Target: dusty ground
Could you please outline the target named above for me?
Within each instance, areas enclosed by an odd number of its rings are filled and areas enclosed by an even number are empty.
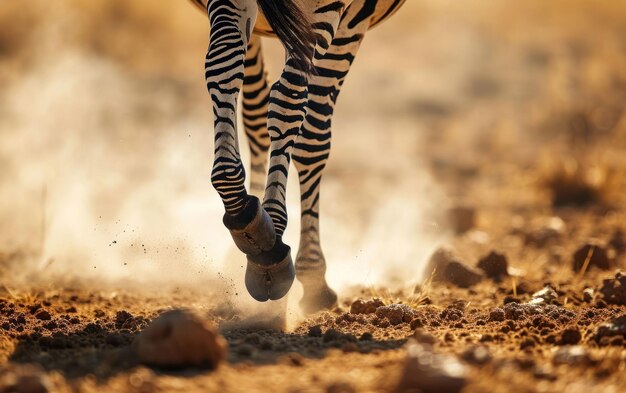
[[[626,295],[613,279],[618,271],[626,272],[626,42],[623,32],[626,8],[613,1],[529,2],[412,2],[390,23],[371,34],[342,96],[337,114],[333,158],[329,165],[323,215],[331,282],[342,288],[339,308],[302,318],[294,316],[287,331],[241,327],[245,315],[232,296],[221,294],[200,272],[213,269],[212,243],[225,243],[221,232],[196,256],[168,242],[170,231],[151,242],[148,228],[124,223],[130,210],[150,209],[172,218],[167,206],[179,193],[204,198],[212,192],[204,181],[201,194],[187,181],[209,166],[206,151],[178,150],[189,159],[184,166],[150,158],[165,153],[170,144],[210,145],[210,137],[199,136],[210,122],[200,74],[190,73],[206,40],[201,17],[174,4],[146,10],[137,4],[69,1],[82,23],[53,25],[33,36],[23,25],[46,19],[31,8],[16,16],[16,5],[0,5],[0,80],[9,87],[2,94],[0,156],[7,169],[0,177],[3,190],[18,183],[22,198],[2,192],[2,247],[0,255],[0,391],[11,391],[21,375],[22,391],[188,391],[363,392],[394,391],[404,370],[408,338],[432,344],[435,352],[453,356],[467,366],[465,392],[618,392],[626,390],[626,327],[623,321],[608,330],[601,325],[626,314]],[[171,308],[193,308],[219,326],[228,343],[228,359],[215,371],[195,367],[174,371],[139,365],[130,343],[156,316]],[[81,165],[105,168],[98,182],[85,182],[99,194],[88,211],[95,221],[72,221],[73,233],[53,224],[41,250],[37,219],[26,219],[39,208],[23,202],[42,190],[26,181],[60,159],[63,150]],[[160,290],[131,279],[152,271],[139,263],[137,254],[156,262],[165,253],[166,265],[149,265],[172,277],[171,259],[199,259],[200,273],[185,263],[175,271],[195,278],[192,285],[165,286]],[[433,274],[424,262],[438,243],[454,249],[457,273],[450,273],[443,262]],[[50,80],[59,78],[97,89],[98,95],[54,95]],[[479,269],[479,261],[493,250],[505,256],[508,267],[499,277]],[[410,307],[402,316],[383,308],[362,314],[354,302],[375,300]],[[56,34],[71,49],[68,63],[48,62],[58,50],[58,42],[39,48],[36,43]],[[455,231],[448,209],[467,206],[476,215]],[[57,252],[79,243],[90,251],[68,264]],[[359,271],[384,266],[395,268],[396,277],[359,276]],[[199,213],[203,227],[219,225],[219,203],[212,199],[217,209],[211,220]],[[98,239],[89,234],[105,227],[106,219],[120,227]],[[125,206],[126,199],[136,194],[133,183],[148,197]],[[353,271],[361,285],[349,285],[339,277]],[[157,182],[155,172],[168,178],[184,172],[184,180]],[[100,249],[125,248],[118,260]],[[77,179],[56,174],[63,188]],[[75,75],[85,62],[90,68],[82,80]],[[105,262],[119,267],[121,273],[107,273]],[[205,232],[183,225],[183,230],[207,237]],[[29,123],[15,107],[28,107]],[[49,102],[26,93],[40,90]],[[532,295],[547,287],[542,302]],[[133,173],[132,181],[111,173]],[[58,141],[61,132],[76,145]],[[135,230],[145,238],[123,237]],[[574,254],[588,242],[598,245]],[[91,150],[94,137],[103,150]],[[173,53],[169,62],[163,62],[162,53]],[[34,47],[46,55],[43,65]],[[114,280],[129,269],[123,281]]]

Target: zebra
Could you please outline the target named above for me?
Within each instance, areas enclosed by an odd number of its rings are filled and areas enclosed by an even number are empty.
[[[193,0],[208,16],[210,27],[209,45],[205,61],[205,78],[213,106],[215,147],[211,181],[225,207],[223,223],[230,232],[235,244],[248,257],[244,283],[250,295],[258,301],[278,300],[286,296],[296,276],[305,290],[299,306],[306,314],[336,306],[337,295],[328,285],[326,279],[326,262],[321,248],[319,215],[321,178],[329,156],[331,144],[331,121],[339,93],[366,32],[396,12],[406,0]],[[292,160],[298,174],[301,198],[301,222],[299,247],[294,266],[290,248],[282,239],[288,220],[285,198],[289,167]],[[272,85],[268,82],[261,46],[261,36],[278,37],[287,51],[284,66],[280,79]],[[242,109],[244,129],[250,152],[250,179],[249,192],[245,185],[246,172],[241,160],[237,132],[237,109],[240,92],[243,96]]]

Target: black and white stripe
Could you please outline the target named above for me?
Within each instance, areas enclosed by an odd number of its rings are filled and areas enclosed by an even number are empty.
[[[255,0],[194,0],[207,6],[211,28],[210,43],[206,61],[206,80],[212,100],[215,119],[215,158],[211,181],[221,197],[228,215],[234,216],[242,212],[250,199],[245,186],[245,173],[239,154],[236,113],[238,96],[243,88],[243,120],[251,154],[251,193],[261,197],[264,189],[263,207],[272,220],[278,244],[287,226],[286,189],[290,163],[292,159],[299,175],[301,198],[301,235],[296,267],[298,277],[305,287],[304,305],[307,310],[330,306],[336,298],[326,284],[324,276],[326,266],[320,243],[319,214],[319,198],[322,175],[330,154],[332,117],[339,93],[366,32],[374,25],[394,13],[406,0],[301,0],[302,15],[308,15],[316,40],[311,72],[301,49],[298,56],[291,56],[289,49],[302,45],[303,40],[287,46],[288,55],[280,78],[270,89],[265,72],[260,38],[252,30],[268,33],[268,26],[255,27],[258,7]],[[285,26],[303,26],[299,23],[272,24],[283,29],[282,36],[295,40],[308,38],[305,32],[291,35],[284,31]],[[263,10],[272,9],[271,1],[263,0]],[[301,12],[290,3],[291,12]]]

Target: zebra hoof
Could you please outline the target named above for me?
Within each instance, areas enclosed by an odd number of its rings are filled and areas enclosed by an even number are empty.
[[[301,310],[307,315],[313,314],[319,311],[331,309],[337,305],[337,300],[338,298],[336,292],[325,284],[320,288],[315,288],[313,291],[312,288],[304,288],[304,294],[299,303]]]
[[[275,245],[270,251],[264,252],[258,255],[248,255],[248,259],[245,280],[246,287],[250,295],[256,300],[260,302],[264,302],[268,300],[277,300],[283,298],[289,291],[295,279],[295,269],[291,258],[290,247],[284,244],[280,238],[278,238]]]
[[[261,204],[258,198],[254,196],[249,196],[249,200],[240,214],[234,215],[225,214],[223,220],[224,224],[230,231],[232,237],[236,245],[241,251],[247,255],[259,255],[272,249],[275,243],[276,236],[272,220]]]

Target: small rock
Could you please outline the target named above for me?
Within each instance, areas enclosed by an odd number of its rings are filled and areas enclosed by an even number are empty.
[[[472,207],[464,205],[459,205],[453,207],[448,210],[448,215],[450,223],[453,229],[457,234],[461,234],[466,232],[475,227],[476,223],[476,210]]]
[[[51,320],[51,315],[47,310],[43,309],[39,309],[34,315],[37,319],[42,320]]]
[[[565,329],[561,332],[561,338],[559,343],[562,345],[574,345],[579,343],[582,338],[582,334],[580,332],[577,328],[572,326]]]
[[[612,320],[604,323],[600,325],[597,329],[595,339],[599,342],[602,338],[607,337],[621,336],[626,339],[626,314],[624,314]]]
[[[462,288],[470,288],[482,280],[483,276],[479,272],[459,261],[451,261],[446,267],[443,273],[444,281],[448,282]]]
[[[487,347],[482,345],[473,346],[465,350],[461,355],[462,359],[469,363],[479,365],[483,365],[488,363],[491,361],[492,357]]]
[[[115,324],[117,328],[121,328],[127,320],[133,318],[133,315],[128,312],[124,310],[120,311],[117,311],[115,319]]]
[[[501,281],[503,278],[508,276],[508,262],[506,256],[502,254],[495,251],[491,251],[488,255],[480,259],[477,266],[484,272],[486,276],[497,282]]]
[[[588,352],[584,347],[577,345],[573,346],[564,346],[557,349],[554,352],[552,360],[555,365],[561,365],[563,364],[571,366],[580,365],[586,365],[591,364],[592,360]]]
[[[434,353],[430,347],[421,345],[414,341],[410,341],[407,345],[407,355],[402,375],[398,384],[395,390],[396,393],[418,391],[424,393],[456,393],[461,391],[467,383],[467,368],[454,357],[446,355]]]
[[[413,338],[418,342],[422,344],[426,344],[431,345],[436,343],[437,342],[437,338],[423,329],[421,328],[416,328],[413,334]]]
[[[541,305],[552,304],[559,305],[558,300],[558,295],[554,289],[548,285],[539,291],[532,294],[532,299],[528,304],[537,305]]]
[[[623,230],[618,228],[619,229],[616,229],[611,238],[609,241],[609,246],[613,249],[619,254],[620,254],[626,251],[626,235],[625,235]]]
[[[558,239],[565,233],[565,223],[560,217],[550,217],[537,224],[537,227],[526,233],[525,232],[524,240],[526,245],[530,245],[541,248]]]
[[[583,291],[583,299],[586,303],[590,303],[593,301],[594,297],[594,290],[591,288],[585,288]]]
[[[316,325],[309,328],[308,335],[310,337],[322,337],[322,330],[320,325]]]
[[[591,241],[578,249],[573,256],[572,269],[577,273],[582,271],[583,267],[587,264],[586,269],[594,267],[604,270],[610,269],[612,264],[605,248],[595,241]]]
[[[52,390],[53,387],[48,377],[45,373],[39,366],[30,365],[22,365],[10,370],[5,374],[0,373],[0,392],[25,393],[47,393]]]
[[[392,305],[377,307],[375,314],[380,318],[386,318],[390,324],[394,325],[398,325],[402,323],[409,323],[417,316],[417,312],[410,307],[404,304],[390,304]]]
[[[139,334],[133,343],[133,349],[139,360],[146,365],[170,368],[176,368],[192,366],[205,366],[214,369],[226,358],[226,342],[210,324],[210,323],[196,314],[185,310],[172,310],[162,314],[157,318],[144,330]]]
[[[367,301],[359,299],[352,303],[350,310],[350,314],[370,314],[375,313],[378,307],[384,306],[384,303],[380,299],[376,298]]]
[[[498,322],[504,321],[505,319],[505,313],[503,309],[499,308],[496,308],[490,311],[489,321]]]
[[[603,285],[600,291],[604,299],[607,303],[625,306],[626,304],[626,273],[618,272],[614,279],[607,279],[603,280]]]

